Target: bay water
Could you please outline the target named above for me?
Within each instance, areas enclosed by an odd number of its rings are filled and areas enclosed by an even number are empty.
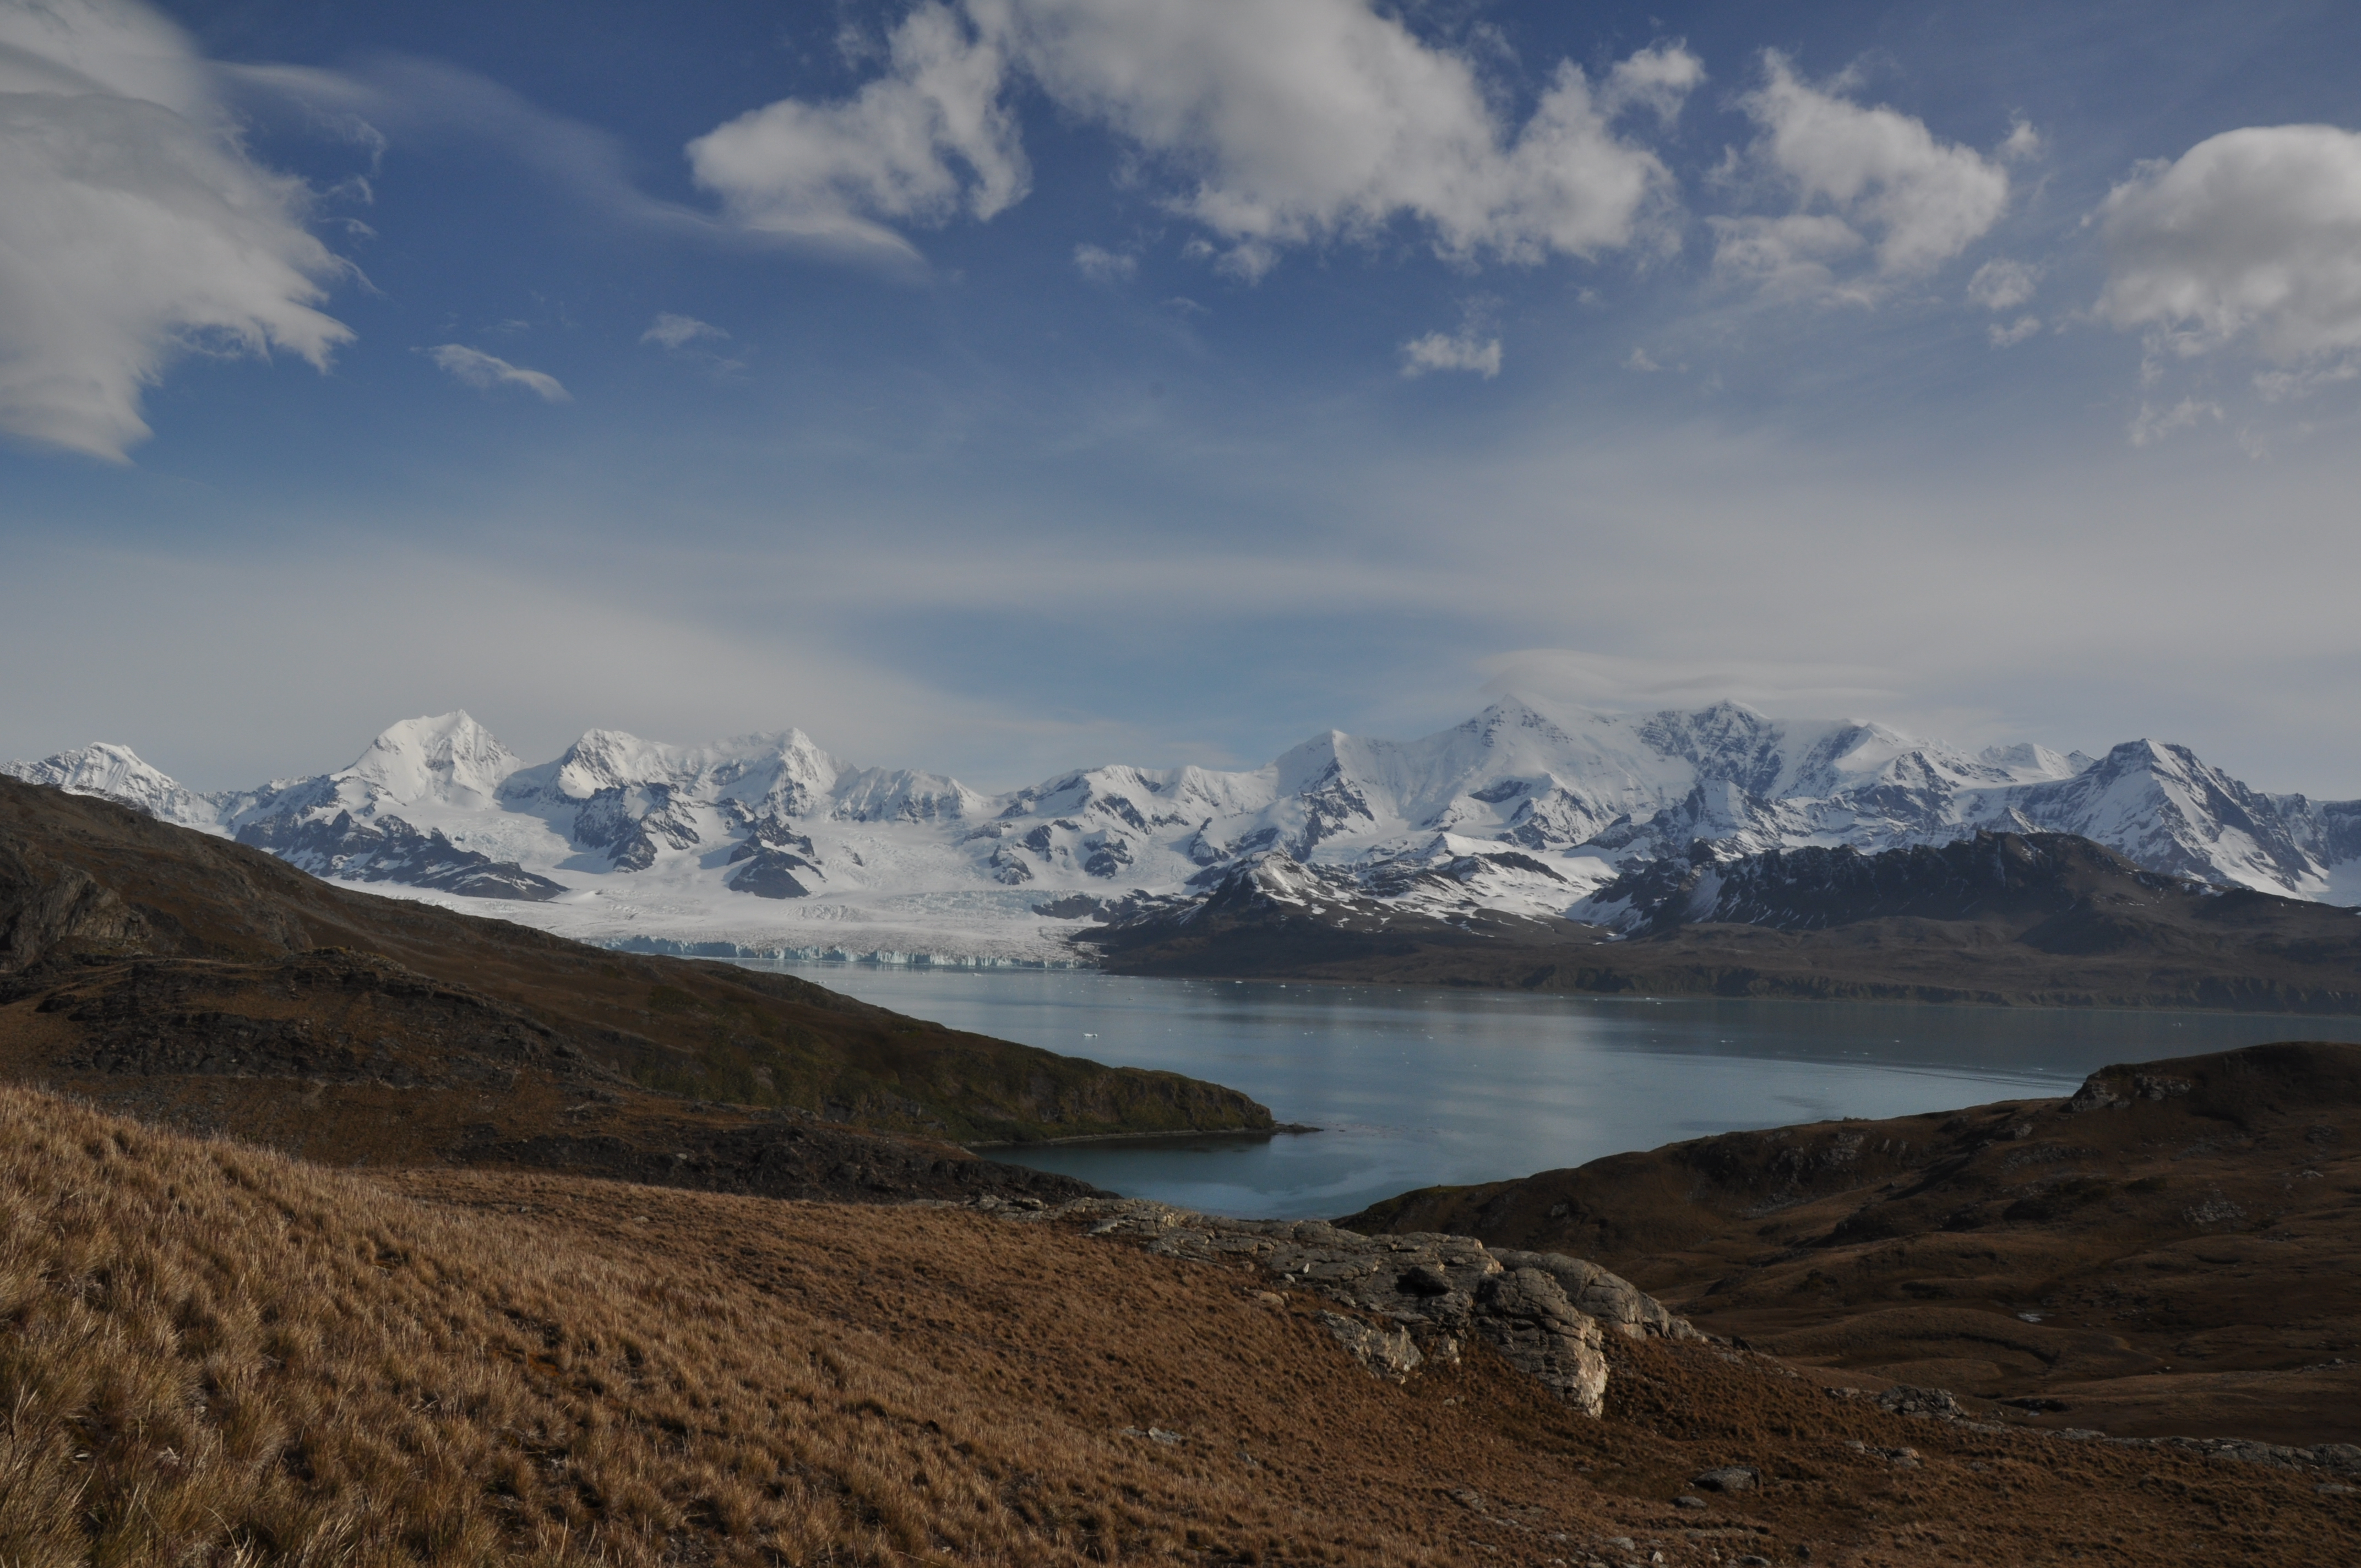
[[[1102,1187],[1202,1212],[1246,1217],[1335,1217],[1411,1188],[1505,1179],[1709,1134],[1850,1116],[1886,1117],[2013,1098],[2068,1094],[2094,1068],[2297,1038],[2361,1042],[2361,1019],[2218,1013],[1536,995],[1434,988],[1140,979],[1095,973],[751,961],[914,1016],[1110,1064],[1169,1069],[1245,1091],[1285,1121],[1319,1126],[1308,1135],[1163,1138],[987,1149],[992,1157],[1074,1176]]]

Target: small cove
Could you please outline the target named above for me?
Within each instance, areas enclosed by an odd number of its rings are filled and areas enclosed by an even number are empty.
[[[2361,1019],[2190,1012],[1992,1008],[1845,1003],[1548,996],[1429,988],[1137,979],[1090,972],[967,970],[848,964],[754,962],[917,1017],[1111,1064],[1168,1069],[1231,1085],[1319,1134],[1269,1137],[1170,1138],[987,1151],[993,1157],[1075,1176],[1104,1187],[1210,1212],[1255,1217],[1334,1217],[1411,1187],[1503,1179],[1713,1133],[1849,1116],[1885,1117],[2015,1097],[2066,1094],[2095,1067],[2295,1038],[2361,1041]]]

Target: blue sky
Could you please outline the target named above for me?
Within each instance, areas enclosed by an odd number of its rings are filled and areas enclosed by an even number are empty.
[[[796,724],[854,761],[936,767],[1000,788],[1078,762],[1256,762],[1319,729],[1421,733],[1508,689],[1614,707],[1740,698],[1783,715],[1852,714],[1961,741],[2183,740],[2260,787],[2361,795],[2355,428],[2361,326],[2361,16],[2335,5],[1396,5],[1345,0],[962,0],[951,6],[0,3],[0,754],[116,739],[201,787],[339,764],[391,718],[465,706],[532,757],[597,724],[681,741]]]

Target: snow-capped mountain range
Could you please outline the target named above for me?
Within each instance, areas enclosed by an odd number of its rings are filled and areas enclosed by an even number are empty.
[[[384,731],[349,768],[245,791],[198,795],[111,744],[0,770],[261,847],[324,876],[438,901],[502,899],[501,915],[588,940],[686,950],[1028,963],[1076,961],[1065,938],[1117,911],[1191,898],[1245,870],[1308,866],[1307,898],[1324,885],[1436,914],[1476,906],[1628,925],[1629,911],[1593,894],[1635,866],[1671,857],[1729,860],[1776,847],[1936,845],[1987,828],[2077,833],[2159,872],[2340,904],[2361,902],[2361,804],[2256,792],[2179,746],[2133,740],[2096,759],[2023,745],[1970,754],[1868,722],[1777,721],[1737,704],[1638,715],[1565,711],[1509,698],[1455,727],[1406,743],[1328,732],[1252,772],[1100,766],[994,796],[939,774],[849,766],[794,730],[684,748],[594,729],[554,761],[530,767],[464,712],[404,721]]]

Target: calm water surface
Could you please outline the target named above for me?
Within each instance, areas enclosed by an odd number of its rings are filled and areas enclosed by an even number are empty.
[[[1414,1186],[1501,1179],[1713,1133],[1852,1115],[1884,1117],[2015,1097],[2067,1093],[2093,1068],[2297,1037],[2361,1042],[2361,1020],[2191,1013],[1538,996],[1432,989],[1134,979],[1083,972],[908,970],[848,964],[757,964],[947,1025],[1119,1065],[1166,1069],[1233,1086],[1319,1134],[1263,1139],[1195,1138],[992,1151],[995,1157],[1201,1211],[1246,1216],[1337,1216]]]

